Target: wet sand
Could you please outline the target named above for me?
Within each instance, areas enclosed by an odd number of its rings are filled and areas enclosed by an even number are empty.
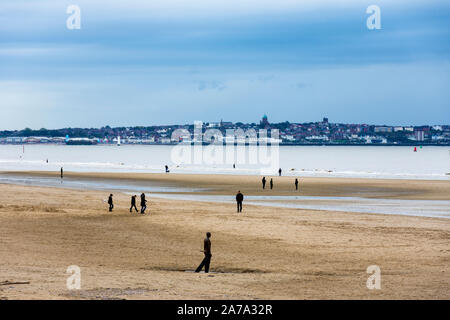
[[[339,178],[325,178],[299,177],[299,191],[296,191],[294,183],[295,177],[287,176],[267,176],[266,190],[262,190],[261,176],[244,175],[198,174],[166,174],[144,173],[140,174],[134,173],[94,173],[66,172],[64,177],[102,181],[114,180],[131,181],[136,184],[140,184],[144,187],[149,184],[154,183],[165,186],[188,188],[198,188],[205,189],[202,194],[235,194],[239,189],[246,195],[264,195],[283,196],[290,195],[313,196],[378,198],[389,199],[442,200],[450,200],[450,180],[422,180]],[[59,178],[59,172],[19,172],[27,175]],[[270,177],[274,182],[274,189],[270,190],[269,185]],[[1,174],[18,174],[18,172],[5,173]]]
[[[0,299],[450,299],[450,280],[448,276],[450,259],[450,221],[446,219],[279,208],[245,205],[243,215],[237,215],[234,204],[152,199],[149,205],[150,215],[129,214],[129,196],[116,192],[114,213],[107,212],[107,192],[7,185],[0,185],[0,282],[29,282],[29,284],[0,285]],[[365,195],[374,197],[387,194],[405,197],[440,199],[448,188],[448,181],[419,181],[407,184],[394,181],[370,181],[366,186],[363,181],[333,180],[330,187],[325,179],[308,179],[304,184],[304,191],[311,194],[336,193],[342,195],[363,185]],[[239,177],[218,176],[168,175],[147,175],[144,179],[159,179],[168,183],[195,185],[208,184],[212,192],[235,192]],[[206,230],[212,233],[212,262],[210,275],[191,273],[202,259],[202,243]],[[67,290],[66,285],[66,268],[71,265],[79,265],[82,277],[81,290]],[[378,265],[381,269],[381,290],[369,290],[366,286],[368,265]],[[261,192],[251,185],[259,177],[245,177],[238,182],[244,192]],[[91,179],[132,178],[128,175],[81,174]],[[290,178],[276,178],[285,189],[278,194],[289,193]]]

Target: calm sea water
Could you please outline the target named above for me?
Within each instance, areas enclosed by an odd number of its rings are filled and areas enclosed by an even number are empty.
[[[146,145],[94,146],[38,145],[0,145],[0,171],[16,171],[31,170],[58,171],[62,166],[67,171],[100,172],[163,172],[166,163],[172,173],[210,173],[233,174],[261,174],[260,169],[266,165],[242,163],[235,159],[236,168],[233,168],[233,162],[210,164],[203,162],[195,164],[179,164],[173,163],[173,146]],[[283,170],[283,175],[331,177],[354,177],[416,179],[450,179],[450,147],[428,147],[418,148],[417,152],[413,152],[413,147],[393,146],[279,146],[279,165]],[[225,148],[235,148],[229,146]]]

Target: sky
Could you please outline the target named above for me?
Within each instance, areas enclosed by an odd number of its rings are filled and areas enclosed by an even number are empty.
[[[267,113],[270,122],[314,122],[328,116],[330,122],[399,125],[450,124],[450,2],[446,0],[369,0],[152,0],[107,1],[103,0],[0,0],[0,130],[76,127],[131,126],[192,123],[196,120],[207,122],[229,121],[238,122],[257,122]],[[374,4],[380,7],[381,29],[368,30],[366,8]],[[77,5],[81,10],[80,29],[67,29],[66,22],[70,15],[66,11],[69,5]]]

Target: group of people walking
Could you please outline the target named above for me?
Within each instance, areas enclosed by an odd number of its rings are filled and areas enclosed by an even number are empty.
[[[204,254],[204,258],[200,264],[195,271],[197,273],[201,271],[204,267],[205,273],[209,273],[210,264],[212,255],[211,252],[211,233],[207,231],[204,241],[204,249],[202,250]],[[238,214],[242,212],[244,197],[243,193],[239,190],[236,195],[237,210]],[[140,213],[144,214],[147,207],[147,201],[143,192],[140,197],[140,207],[141,205]],[[130,213],[134,208],[135,212],[139,212],[139,211],[136,205],[136,201],[137,195],[132,195],[131,200]],[[109,206],[109,210],[111,213],[114,207],[113,200],[113,194],[110,194],[108,201]],[[265,189],[266,184],[267,180],[266,177],[262,177],[262,188]],[[298,178],[295,178],[294,184],[297,191],[299,182]],[[273,189],[273,178],[271,178],[269,184],[270,182],[270,189]],[[278,174],[281,176],[281,167]],[[166,172],[168,172],[168,169],[166,165]]]
[[[267,182],[266,177],[263,177],[262,180],[262,188],[265,189],[266,183]],[[295,178],[294,185],[295,185],[295,189],[298,190],[298,187],[299,183],[298,178]],[[270,189],[273,189],[274,186],[273,179],[272,177],[270,180]]]
[[[237,211],[238,213],[242,212],[242,206],[244,198],[244,196],[241,192],[240,189],[236,195]],[[266,183],[266,177],[263,177],[262,180],[262,188],[265,189]],[[295,189],[298,190],[298,185],[299,183],[298,178],[295,178],[294,185],[295,185]],[[270,189],[273,189],[273,180],[271,177],[270,182]]]
[[[143,192],[140,196],[140,207],[141,207],[140,211],[141,214],[145,214],[145,211],[147,207],[147,202],[146,197],[144,193]],[[130,214],[134,208],[136,212],[139,212],[139,211],[136,205],[136,201],[137,195],[133,195],[131,198]],[[113,198],[113,194],[110,194],[108,199],[109,211],[111,213],[114,207]]]

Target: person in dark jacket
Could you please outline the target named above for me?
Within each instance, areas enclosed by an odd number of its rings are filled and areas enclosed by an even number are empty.
[[[282,169],[280,167],[278,171],[279,175],[280,177],[282,173]]]
[[[298,182],[299,184],[297,177],[295,180],[295,187],[297,191],[298,189]]]
[[[146,204],[147,200],[145,199],[145,195],[143,192],[140,197],[141,197],[141,201],[140,205],[141,207],[141,212],[139,213],[144,214],[147,207]]]
[[[138,196],[134,195],[131,198],[131,203],[130,212],[132,212],[133,207],[137,213],[138,211],[138,210],[136,206],[136,197]]]
[[[195,271],[197,273],[201,271],[204,266],[205,268],[205,273],[208,273],[209,271],[210,263],[212,255],[211,252],[211,240],[210,242],[211,233],[209,232],[206,233],[206,237],[204,240],[204,249],[203,251],[205,256],[204,258],[198,267]]]
[[[264,176],[262,179],[262,185],[263,189],[265,189],[266,179]]]
[[[108,199],[109,208],[109,212],[113,212],[112,211],[114,207],[113,202],[113,194],[110,194],[109,198]]]
[[[273,180],[271,177],[270,184],[270,189],[273,189]]]
[[[242,204],[244,197],[243,195],[239,190],[236,196],[237,208],[237,212],[242,212]]]

